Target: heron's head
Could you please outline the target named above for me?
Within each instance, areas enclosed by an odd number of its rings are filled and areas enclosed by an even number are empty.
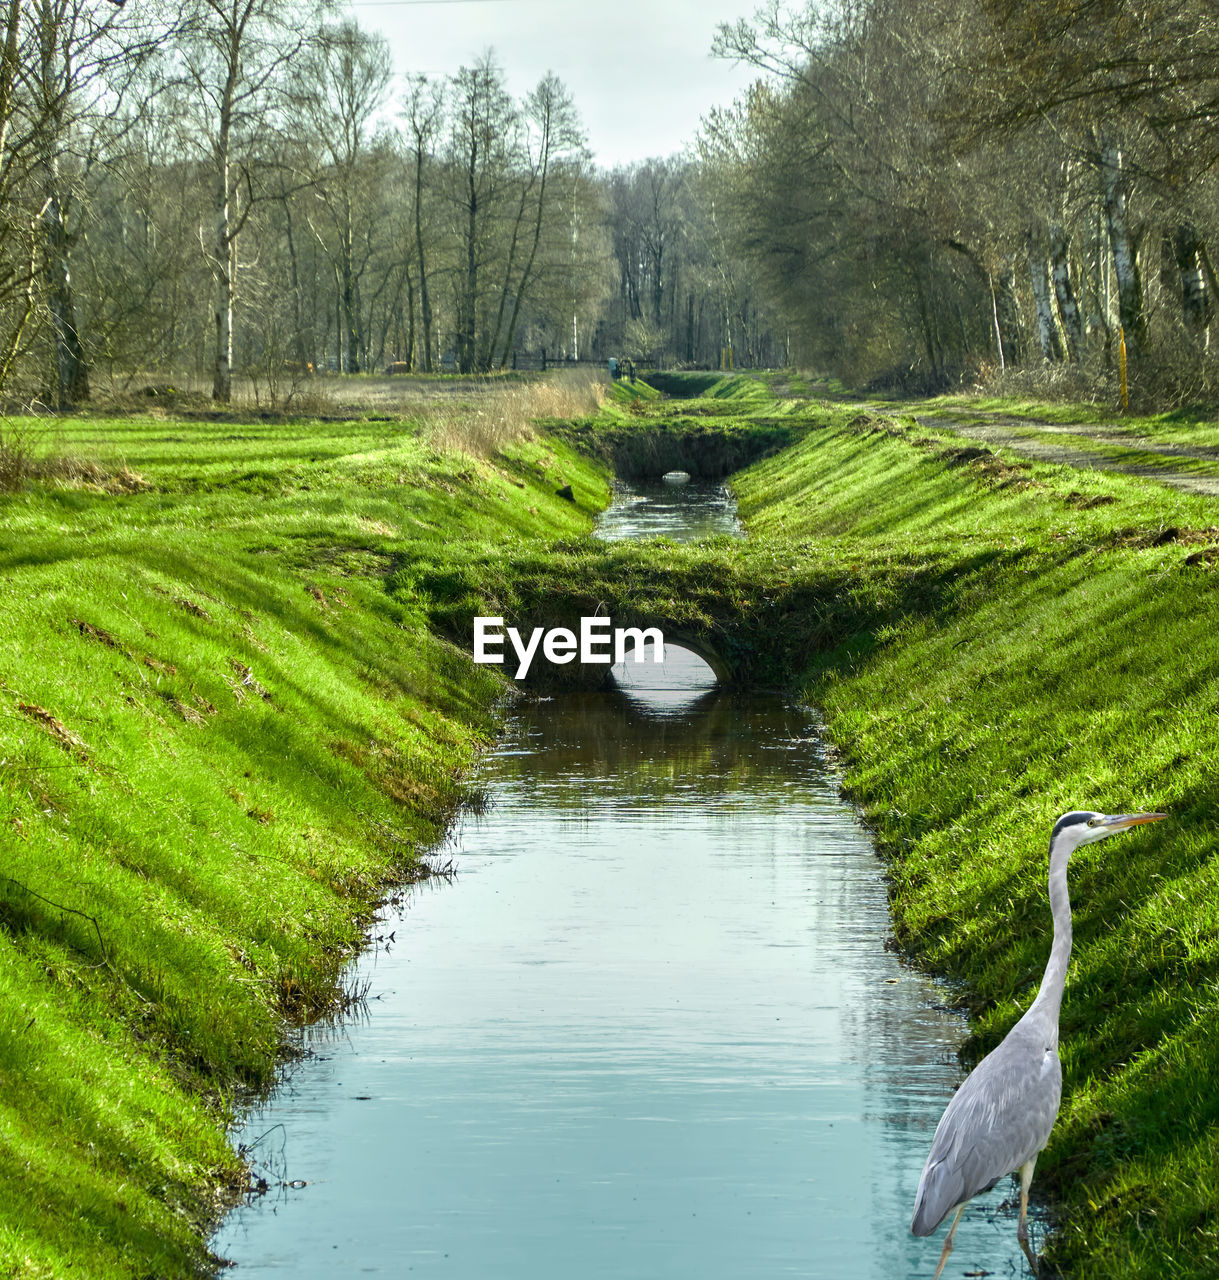
[[[1138,825],[1157,821],[1166,817],[1164,813],[1143,813],[1111,815],[1090,811],[1075,811],[1064,814],[1056,823],[1051,834],[1050,848],[1052,852],[1061,847],[1068,853],[1083,845],[1097,842]]]

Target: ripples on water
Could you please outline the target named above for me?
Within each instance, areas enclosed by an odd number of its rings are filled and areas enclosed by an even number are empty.
[[[398,941],[359,962],[372,994],[363,1020],[308,1035],[311,1053],[238,1138],[254,1141],[274,1190],[230,1214],[212,1246],[240,1264],[240,1278],[419,1274],[468,1280],[739,1280],[786,1276],[894,1280],[932,1275],[941,1239],[916,1241],[907,1232],[915,1185],[936,1121],[955,1082],[961,1022],[933,1008],[937,991],[884,950],[890,924],[879,866],[866,838],[839,800],[808,715],[774,697],[717,693],[687,655],[675,652],[665,669],[636,668],[626,689],[525,703],[482,773],[496,806],[459,829],[456,884],[413,890],[403,914],[384,921]],[[963,1223],[947,1274],[1018,1274],[1014,1221],[974,1208]]]
[[[741,526],[736,514],[736,501],[724,486],[714,481],[692,481],[682,484],[630,482],[615,481],[611,504],[599,517],[595,536],[608,541],[663,536],[679,542],[695,541],[722,534],[741,536]]]

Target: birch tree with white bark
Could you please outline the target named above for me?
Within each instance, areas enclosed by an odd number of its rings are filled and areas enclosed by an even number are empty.
[[[284,99],[291,89],[291,65],[316,32],[317,7],[295,0],[194,0],[183,46],[186,81],[193,92],[198,139],[213,173],[213,200],[209,222],[200,222],[199,241],[213,280],[214,355],[211,397],[226,404],[232,399],[234,319],[238,296],[239,241],[254,204],[260,193],[259,148],[284,122]]]

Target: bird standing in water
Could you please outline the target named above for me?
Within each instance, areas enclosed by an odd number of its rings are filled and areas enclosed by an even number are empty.
[[[1113,815],[1078,811],[1062,815],[1052,830],[1049,853],[1049,893],[1053,919],[1053,945],[1037,998],[1000,1044],[978,1064],[953,1097],[939,1122],[917,1192],[911,1230],[917,1236],[929,1236],[952,1211],[956,1210],[934,1277],[938,1280],[953,1246],[953,1238],[965,1206],[973,1197],[994,1187],[1004,1177],[1019,1170],[1021,1182],[1018,1240],[1036,1276],[1038,1263],[1028,1243],[1027,1220],[1028,1193],[1037,1157],[1047,1143],[1060,1106],[1061,1070],[1058,1054],[1059,1013],[1072,944],[1071,912],[1067,886],[1067,865],[1073,850],[1167,815],[1156,813]]]

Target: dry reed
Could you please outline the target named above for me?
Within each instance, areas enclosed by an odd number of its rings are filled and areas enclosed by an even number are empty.
[[[138,492],[151,487],[145,479],[122,463],[107,465],[77,454],[51,452],[44,436],[28,425],[0,424],[0,492],[17,492],[29,481],[40,481],[64,488],[87,488],[114,494]]]
[[[584,370],[562,370],[548,379],[523,383],[490,385],[475,402],[427,405],[418,412],[426,438],[439,450],[469,453],[481,457],[488,457],[533,434],[535,423],[548,420],[566,421],[595,414],[608,395],[609,385],[604,375]]]

